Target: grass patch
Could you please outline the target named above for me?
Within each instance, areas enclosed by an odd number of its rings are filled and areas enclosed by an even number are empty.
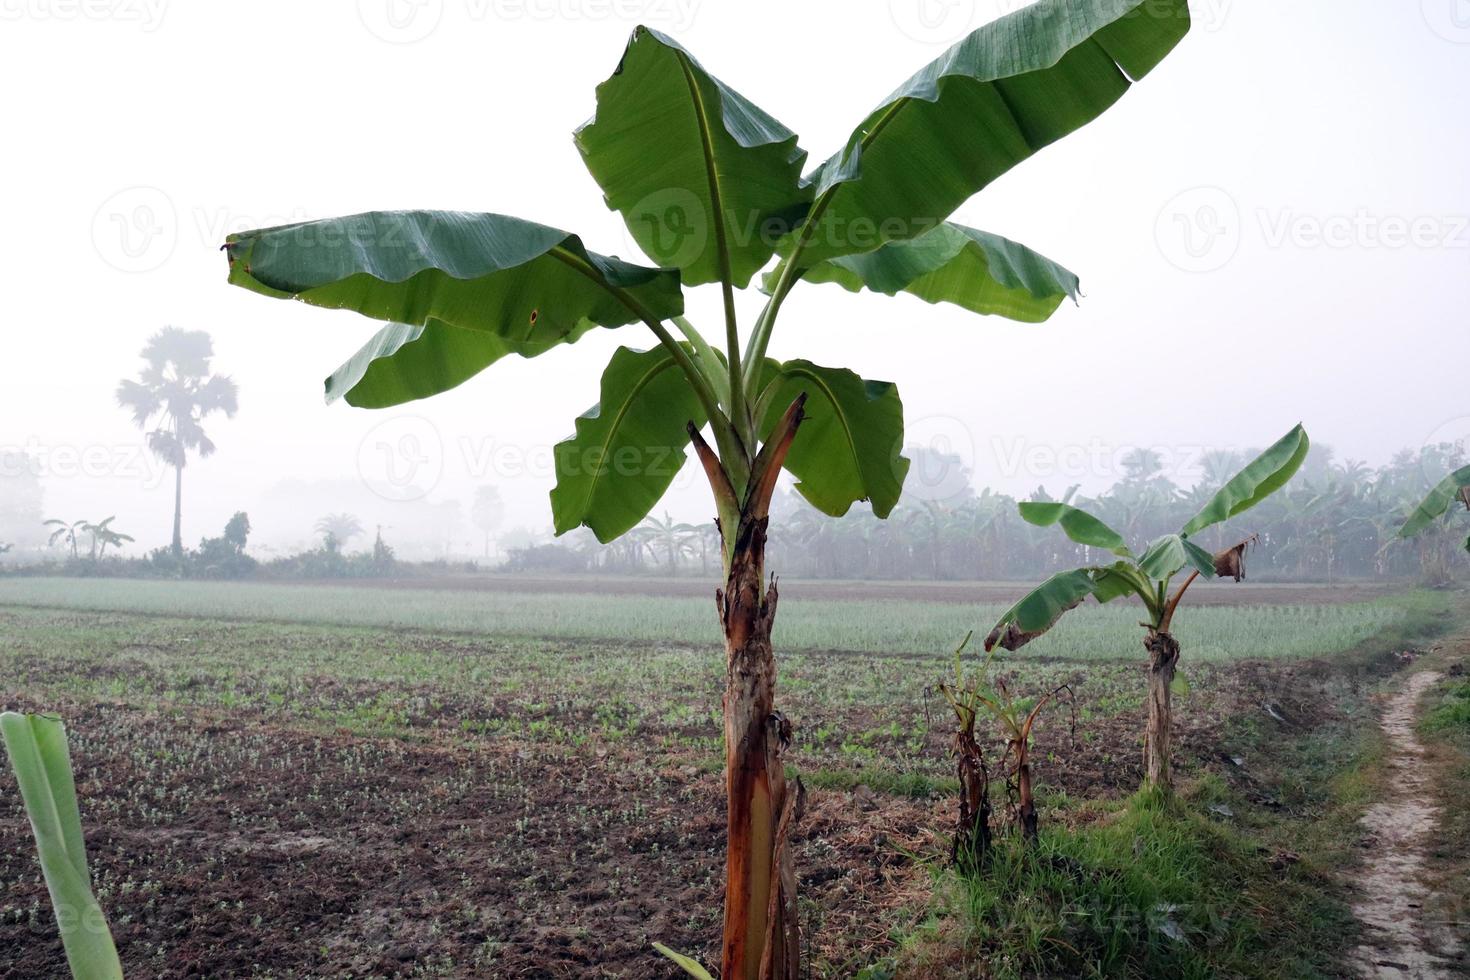
[[[1424,734],[1454,733],[1464,737],[1470,736],[1470,680],[1445,685],[1436,693],[1434,705],[1426,712],[1419,725],[1420,732]]]
[[[809,788],[834,791],[850,792],[861,786],[880,794],[918,799],[945,798],[958,793],[959,780],[952,776],[938,776],[920,772],[898,772],[880,768],[832,769],[822,768],[803,770],[791,765],[788,769],[788,778],[800,777]]]
[[[961,975],[981,962],[993,977],[1060,976],[1310,976],[1320,968],[1321,933],[1341,924],[1341,913],[1319,901],[1313,874],[1294,866],[1275,871],[1251,838],[1196,810],[1191,801],[1169,802],[1145,790],[1107,810],[1093,810],[1091,822],[1076,829],[1044,829],[1037,846],[1026,850],[1013,835],[1004,837],[987,872],[970,878],[945,873],[941,914],[898,961],[901,975]],[[1259,955],[1263,946],[1274,950],[1269,963]]]

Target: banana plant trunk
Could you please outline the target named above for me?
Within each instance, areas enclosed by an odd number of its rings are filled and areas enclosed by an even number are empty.
[[[764,565],[767,519],[743,515],[740,522],[726,586],[717,592],[717,604],[725,637],[727,669],[724,709],[726,757],[728,845],[722,977],[752,980],[781,980],[799,977],[799,932],[796,911],[796,882],[789,838],[801,804],[802,785],[786,781],[783,756],[791,738],[791,725],[775,708],[776,671],[771,634],[779,594],[774,580],[766,587]]]
[[[1034,843],[1038,837],[1038,814],[1035,806],[1029,757],[1023,744],[1018,750],[1017,778],[1018,796],[1018,816],[1021,826],[1024,842],[1029,845]]]
[[[963,873],[976,874],[987,864],[992,843],[990,820],[992,810],[989,799],[989,778],[982,751],[974,738],[972,722],[957,732],[956,742],[957,774],[960,786],[960,801],[957,825],[952,851],[952,861]]]
[[[717,521],[727,562],[725,586],[716,591],[716,605],[725,640],[727,668],[723,706],[727,794],[727,871],[721,973],[722,980],[796,980],[800,975],[800,942],[791,831],[803,812],[804,792],[800,779],[787,783],[783,757],[791,742],[792,724],[775,708],[776,672],[771,631],[779,598],[774,578],[766,585],[765,558],[770,501],[785,458],[803,417],[804,393],[791,405],[753,463],[744,494],[737,494],[724,466],[691,422],[689,434],[713,489],[720,514]]]
[[[1149,655],[1147,699],[1147,723],[1145,739],[1145,773],[1148,782],[1166,792],[1171,792],[1173,787],[1171,761],[1172,713],[1171,690],[1180,651],[1179,645],[1169,632],[1149,631],[1144,646]]]

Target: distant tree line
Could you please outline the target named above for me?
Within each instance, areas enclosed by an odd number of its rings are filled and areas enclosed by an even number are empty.
[[[836,579],[967,580],[1029,579],[1092,560],[1084,548],[1019,519],[1018,498],[989,489],[974,490],[958,459],[915,449],[912,473],[944,474],[907,493],[887,521],[859,509],[839,520],[818,512],[793,491],[784,491],[773,505],[770,566],[792,576]],[[1286,487],[1241,520],[1211,528],[1200,543],[1215,550],[1251,534],[1260,535],[1251,563],[1252,579],[1310,581],[1402,578],[1442,584],[1470,571],[1463,544],[1470,527],[1470,514],[1456,509],[1427,533],[1409,542],[1394,537],[1410,511],[1439,478],[1467,462],[1463,446],[1445,444],[1398,452],[1387,465],[1375,468],[1353,460],[1338,461],[1330,447],[1316,447],[1300,472]],[[681,524],[653,516],[624,538],[603,547],[589,533],[577,532],[557,542],[511,550],[509,570],[525,572],[585,572],[697,575],[719,571],[718,537],[713,524]],[[1063,498],[1093,512],[1132,541],[1142,543],[1179,528],[1253,452],[1211,452],[1201,458],[1202,479],[1184,489],[1165,476],[1159,455],[1140,449],[1122,459],[1122,477],[1105,492],[1090,497],[1071,489]],[[1040,487],[1022,500],[1055,500]]]

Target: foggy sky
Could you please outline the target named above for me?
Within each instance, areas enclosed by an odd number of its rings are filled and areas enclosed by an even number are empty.
[[[217,367],[240,384],[240,415],[209,426],[220,452],[186,471],[185,540],[192,543],[244,508],[267,541],[306,541],[317,508],[355,511],[366,524],[394,522],[394,498],[471,502],[476,484],[496,483],[507,501],[506,525],[549,526],[550,448],[595,400],[599,373],[616,345],[652,346],[641,326],[601,332],[530,362],[509,358],[447,396],[378,413],[322,404],[322,379],[375,331],[365,318],[270,300],[226,285],[221,241],[229,231],[376,209],[437,208],[504,212],[578,232],[594,250],[642,259],[583,166],[569,134],[593,112],[593,88],[614,69],[630,29],[640,21],[677,37],[712,71],[800,134],[811,166],[826,158],[882,97],[964,32],[1008,8],[1009,0],[903,0],[837,3],[704,0],[370,0],[222,4],[196,0],[0,0],[0,78],[6,90],[3,267],[8,341],[0,362],[0,448],[23,448],[42,459],[48,516],[99,518],[113,513],[143,548],[167,543],[173,484],[112,396],[149,334],[168,324],[212,333]],[[1470,435],[1466,314],[1470,269],[1469,19],[1462,0],[1296,0],[1280,4],[1210,0],[1195,7],[1195,28],[1177,50],[1098,121],[1024,163],[961,208],[955,219],[1020,240],[1080,274],[1084,296],[1042,325],[1024,325],[951,308],[804,283],[790,297],[770,350],[899,382],[912,441],[960,452],[982,482],[1010,492],[1112,484],[1121,453],[1133,445],[1162,449],[1182,484],[1201,449],[1265,446],[1299,420],[1341,456],[1381,463],[1398,448]],[[712,510],[691,466],[667,502],[677,518],[704,521]],[[691,320],[718,325],[718,289],[690,293]],[[740,306],[747,326],[760,303],[752,294]],[[294,504],[281,483],[308,488]]]

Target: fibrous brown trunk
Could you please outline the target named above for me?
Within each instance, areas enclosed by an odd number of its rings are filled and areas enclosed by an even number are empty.
[[[1145,739],[1145,771],[1147,781],[1167,792],[1172,790],[1171,748],[1172,726],[1171,686],[1180,652],[1179,643],[1167,632],[1149,631],[1143,644],[1149,656],[1147,699],[1147,725]]]
[[[955,750],[960,788],[960,805],[952,852],[952,861],[963,873],[978,873],[987,862],[992,842],[990,822],[989,779],[982,752],[974,737],[972,722],[968,730],[962,728],[957,732]]]
[[[721,974],[723,980],[794,980],[801,974],[794,866],[789,841],[792,827],[800,818],[805,793],[799,779],[788,786],[782,757],[791,740],[791,724],[774,708],[776,673],[771,634],[779,594],[774,580],[766,588],[764,562],[769,506],[779,474],[801,421],[806,395],[802,394],[790,405],[751,464],[748,478],[739,478],[744,490],[738,492],[725,466],[690,421],[688,433],[714,492],[726,572],[725,587],[716,591],[716,604],[726,643],[727,671],[723,708],[726,752],[727,812],[727,876]]]
[[[796,910],[796,882],[789,841],[792,824],[799,818],[803,794],[801,783],[787,784],[782,757],[790,741],[791,725],[774,707],[776,670],[770,633],[779,595],[774,579],[766,588],[763,566],[767,524],[766,517],[742,516],[725,588],[717,591],[717,603],[726,641],[727,673],[724,706],[728,827],[727,882],[721,976],[730,980],[785,980],[799,976],[799,934]]]
[[[1038,817],[1034,801],[1031,770],[1025,746],[1021,745],[1018,749],[1017,782],[1018,792],[1018,817],[1025,842],[1031,845],[1038,837]]]

